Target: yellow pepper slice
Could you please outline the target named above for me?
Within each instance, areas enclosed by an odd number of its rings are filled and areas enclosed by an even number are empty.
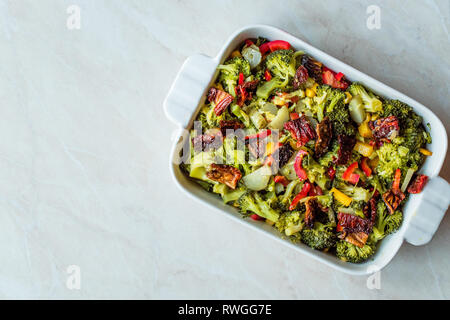
[[[236,50],[232,52],[231,57],[233,58],[238,57],[242,57],[241,53],[239,52],[241,51]]]
[[[330,191],[338,202],[347,207],[351,204],[352,200],[353,199],[346,195],[344,193],[333,187]]]
[[[354,149],[361,154],[366,157],[368,157],[373,153],[374,149],[370,144],[358,141],[359,142],[356,142]]]
[[[419,150],[423,155],[428,156],[432,156],[433,153],[432,152],[428,150],[423,148],[419,148]]]

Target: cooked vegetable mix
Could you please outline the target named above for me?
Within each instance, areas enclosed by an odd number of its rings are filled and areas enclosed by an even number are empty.
[[[381,97],[359,83],[349,81],[343,73],[333,71],[303,51],[295,51],[289,43],[281,40],[270,41],[260,38],[247,40],[220,66],[217,81],[208,92],[207,100],[196,119],[200,125],[195,125],[190,136],[190,161],[181,165],[184,172],[209,191],[220,195],[224,202],[239,209],[243,216],[273,226],[284,236],[296,242],[302,242],[313,249],[327,251],[348,262],[359,263],[368,259],[375,253],[378,242],[400,228],[403,219],[402,208],[410,194],[421,193],[429,177],[418,173],[426,157],[432,155],[425,145],[432,142],[419,116],[406,103]]]

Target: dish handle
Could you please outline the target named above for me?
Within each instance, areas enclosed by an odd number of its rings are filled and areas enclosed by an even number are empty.
[[[421,195],[422,196],[421,201],[409,224],[404,236],[406,241],[409,243],[417,246],[426,244],[430,242],[438,227],[444,215],[448,208],[450,200],[450,187],[449,182],[438,176],[429,180]]]
[[[188,125],[189,121],[202,98],[206,93],[205,91],[211,80],[211,75],[216,73],[217,62],[210,57],[201,54],[197,54],[187,58],[181,68],[164,101],[164,107],[166,115],[170,120],[184,128]]]

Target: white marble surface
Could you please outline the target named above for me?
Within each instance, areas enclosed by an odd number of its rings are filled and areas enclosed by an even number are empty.
[[[365,278],[345,275],[297,253],[192,201],[179,192],[169,175],[168,158],[172,131],[176,128],[164,116],[161,102],[186,56],[199,52],[215,56],[227,37],[239,27],[252,23],[266,23],[283,28],[336,57],[413,97],[436,112],[449,130],[450,1],[329,1],[237,1],[75,0],[67,1],[1,0],[0,5],[0,220],[0,298],[263,298],[310,299],[328,298],[347,299],[450,298],[450,217],[445,217],[433,241],[422,248],[404,244],[395,258],[381,273],[381,290],[368,290]],[[381,9],[381,30],[366,29],[366,6],[377,3]],[[67,8],[72,3],[81,7],[81,30],[66,29]],[[81,269],[81,290],[69,290],[66,286],[68,265],[78,265]],[[450,180],[449,159],[440,175]]]

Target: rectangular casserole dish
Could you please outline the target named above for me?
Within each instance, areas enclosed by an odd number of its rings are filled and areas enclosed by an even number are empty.
[[[170,156],[170,170],[177,185],[189,196],[204,203],[212,209],[223,213],[239,222],[265,233],[268,236],[298,251],[341,271],[355,275],[370,274],[386,266],[397,252],[404,240],[414,245],[422,245],[428,243],[437,229],[448,207],[450,196],[450,185],[438,175],[446,155],[448,141],[444,126],[434,113],[420,103],[389,87],[282,30],[266,25],[251,25],[237,31],[227,41],[218,55],[214,59],[200,54],[189,57],[183,65],[174,82],[164,102],[165,113],[169,119],[178,125],[179,131]],[[297,50],[303,50],[330,68],[344,73],[349,80],[361,82],[376,93],[387,98],[398,99],[410,105],[414,111],[423,117],[425,124],[430,123],[433,143],[428,147],[434,154],[426,160],[421,172],[429,176],[430,180],[421,194],[412,195],[404,207],[404,222],[398,231],[382,240],[376,253],[372,258],[361,264],[344,263],[333,255],[314,250],[301,243],[295,244],[286,239],[282,239],[275,229],[265,224],[249,219],[244,220],[235,208],[224,204],[219,196],[206,191],[183,174],[179,167],[179,155],[184,141],[200,108],[204,104],[206,92],[217,76],[216,68],[221,63],[246,39],[260,36],[272,40],[286,40]]]

